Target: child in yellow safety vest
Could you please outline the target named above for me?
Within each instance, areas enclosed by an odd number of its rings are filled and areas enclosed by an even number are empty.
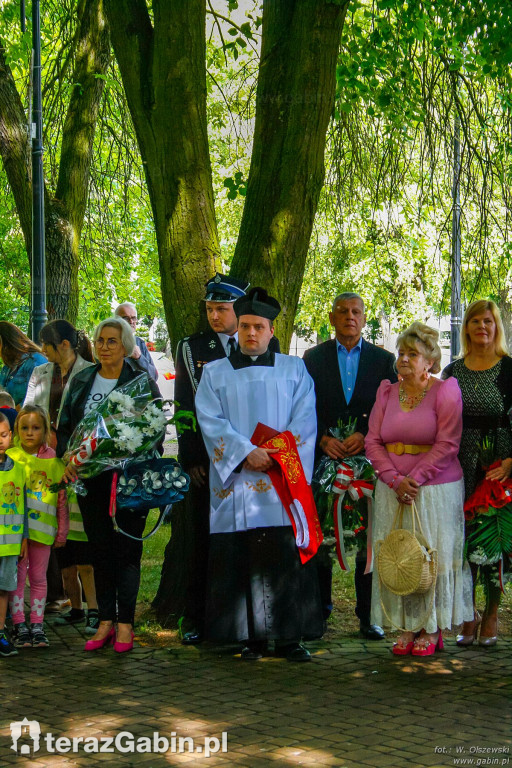
[[[8,417],[0,411],[0,656],[17,655],[18,651],[11,642],[6,632],[5,627],[9,593],[17,583],[17,568],[18,558],[26,556],[28,529],[27,511],[25,503],[25,470],[23,466],[14,462],[6,453],[10,445],[12,434]]]
[[[51,547],[61,547],[65,545],[69,524],[67,504],[65,491],[52,492],[49,487],[61,480],[64,470],[64,463],[57,458],[54,450],[49,447],[50,425],[48,414],[41,406],[27,405],[20,410],[15,425],[15,445],[7,454],[17,462],[24,464],[26,473],[28,520],[28,554],[18,562],[17,588],[10,593],[10,608],[14,629],[13,641],[16,648],[48,647],[49,643],[43,628],[43,621],[47,590],[46,574]],[[30,629],[25,622],[24,595],[27,573],[30,585]]]

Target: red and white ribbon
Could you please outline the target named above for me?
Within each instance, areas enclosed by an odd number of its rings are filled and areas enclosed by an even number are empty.
[[[373,484],[367,481],[355,479],[353,469],[341,461],[338,467],[336,477],[332,487],[332,492],[337,495],[334,504],[333,514],[337,556],[342,570],[350,571],[345,552],[343,529],[343,500],[347,492],[352,500],[356,501],[366,496],[368,500],[368,516],[369,520],[367,532],[367,560],[365,573],[370,573],[373,566],[373,555],[371,547],[372,507]]]

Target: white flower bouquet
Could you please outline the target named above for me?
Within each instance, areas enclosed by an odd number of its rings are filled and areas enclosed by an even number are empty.
[[[149,458],[163,439],[167,425],[174,422],[176,417],[168,416],[163,410],[162,400],[154,400],[149,385],[148,376],[144,373],[120,388],[112,391],[109,395],[97,408],[86,415],[77,426],[72,435],[63,458],[65,462],[73,464],[80,479],[92,478],[105,470],[121,468],[128,460]]]

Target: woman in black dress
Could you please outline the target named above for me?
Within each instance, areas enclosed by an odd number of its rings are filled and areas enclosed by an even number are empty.
[[[508,413],[512,405],[512,358],[508,355],[502,321],[498,308],[493,301],[479,300],[469,305],[464,315],[461,333],[462,357],[445,368],[443,378],[454,376],[458,381],[462,393],[463,407],[463,429],[459,457],[463,469],[466,500],[473,493],[477,485],[485,476],[489,479],[503,481],[510,476],[512,468],[512,431]],[[497,614],[501,595],[499,577],[499,562],[479,566],[475,559],[473,563],[469,556],[473,577],[474,616],[472,622],[465,622],[457,639],[458,645],[471,645],[475,640],[480,625],[479,644],[483,646],[495,645],[497,641]],[[495,457],[502,463],[487,473],[482,469],[480,452],[482,441],[487,437],[493,441]],[[484,588],[486,603],[482,618],[477,611],[475,601],[475,587],[478,571]],[[466,521],[466,537],[474,527],[471,521]]]

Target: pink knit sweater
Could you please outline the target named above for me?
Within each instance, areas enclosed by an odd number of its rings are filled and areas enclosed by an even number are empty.
[[[383,381],[378,389],[376,402],[370,414],[368,434],[365,439],[365,451],[380,479],[390,487],[396,490],[406,475],[414,479],[421,485],[430,485],[454,482],[462,478],[462,469],[457,457],[459,449],[462,430],[462,401],[457,379],[451,378],[444,381],[436,380],[421,402],[414,410],[405,412],[401,409],[399,401],[399,383],[392,384],[389,380]],[[395,443],[433,445],[429,452],[416,455],[407,454],[397,455],[386,450],[385,443]]]

